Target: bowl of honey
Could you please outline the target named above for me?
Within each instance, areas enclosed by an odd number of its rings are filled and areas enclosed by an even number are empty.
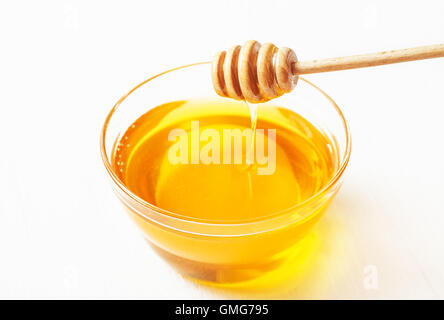
[[[185,66],[166,71],[139,84],[117,102],[106,118],[101,135],[101,155],[115,193],[152,248],[171,265],[184,275],[211,283],[235,283],[257,278],[284,264],[287,258],[323,215],[340,187],[351,149],[350,131],[342,112],[333,100],[317,86],[301,77],[294,91],[264,103],[252,104],[219,96],[214,92],[211,81],[211,63],[204,62]]]

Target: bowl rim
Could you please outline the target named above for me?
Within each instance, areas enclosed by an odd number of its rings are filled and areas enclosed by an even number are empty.
[[[342,111],[336,103],[330,96],[317,86],[304,78],[300,77],[298,78],[303,81],[321,93],[330,103],[335,109],[338,115],[340,116],[345,134],[346,144],[343,156],[335,173],[325,185],[313,195],[301,202],[295,205],[273,213],[264,217],[238,221],[240,222],[232,222],[194,218],[187,217],[161,208],[146,201],[130,191],[118,177],[113,169],[107,154],[106,145],[106,137],[108,126],[114,114],[124,100],[135,91],[152,80],[172,72],[187,68],[212,63],[207,61],[185,65],[167,70],[151,77],[138,84],[118,100],[109,112],[101,129],[100,138],[100,147],[101,157],[106,169],[112,180],[122,192],[138,204],[145,208],[158,214],[165,218],[177,220],[187,223],[198,224],[204,226],[215,226],[219,227],[236,226],[245,226],[264,222],[275,218],[284,216],[289,213],[307,206],[311,203],[330,190],[339,181],[349,162],[351,151],[351,136],[349,126]],[[311,214],[309,213],[296,218],[288,223],[293,223],[305,218]],[[146,219],[153,220],[137,210],[137,213]],[[163,224],[165,227],[172,228],[167,224]],[[155,223],[162,224],[157,221]]]

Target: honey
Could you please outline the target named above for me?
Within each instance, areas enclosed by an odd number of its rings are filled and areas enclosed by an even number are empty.
[[[286,108],[264,104],[252,107],[243,102],[228,99],[175,101],[155,107],[137,119],[115,143],[111,161],[114,171],[125,187],[138,197],[149,203],[153,211],[159,209],[166,218],[175,218],[178,228],[171,228],[150,220],[128,207],[128,211],[158,252],[182,272],[203,280],[222,282],[232,282],[253,278],[279,265],[291,249],[319,218],[329,202],[329,198],[311,198],[324,188],[338,169],[339,159],[336,142],[300,115]],[[180,224],[194,223],[222,228],[217,234],[201,232],[187,232]],[[300,211],[298,205],[307,201],[312,201],[309,216]],[[244,228],[238,233],[224,234],[224,228]],[[276,227],[272,221],[285,217],[289,221]],[[255,229],[259,223],[262,229]]]

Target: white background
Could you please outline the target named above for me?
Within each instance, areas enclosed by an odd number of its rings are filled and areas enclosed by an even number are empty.
[[[275,287],[255,290],[209,288],[182,278],[153,253],[138,233],[112,193],[99,154],[99,131],[106,115],[115,102],[133,86],[150,76],[175,66],[209,59],[217,51],[251,39],[292,47],[301,59],[316,59],[444,42],[444,1],[268,1],[0,1],[0,298],[293,298],[444,298],[444,142],[444,58],[366,69],[307,76],[331,95],[341,107],[350,123],[353,137],[352,156],[343,187],[327,215],[313,232],[317,244],[310,256],[305,272]],[[377,272],[377,286],[365,286],[368,272]]]

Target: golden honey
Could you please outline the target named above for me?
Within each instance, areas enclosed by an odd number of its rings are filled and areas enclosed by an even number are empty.
[[[165,219],[174,218],[177,227],[171,228],[164,224],[150,220],[127,206],[129,212],[156,250],[181,272],[203,280],[219,282],[233,282],[254,278],[279,265],[297,242],[320,217],[331,197],[321,193],[316,200],[312,198],[328,184],[338,169],[339,159],[335,142],[300,115],[286,108],[259,104],[255,113],[258,117],[252,120],[249,107],[246,103],[227,99],[175,101],[155,107],[137,119],[115,143],[111,160],[114,171],[125,187],[138,197],[149,203],[153,211],[160,210]],[[185,225],[197,223],[203,231],[189,233]],[[242,133],[237,138],[227,132]],[[212,231],[204,232],[206,225],[210,225]],[[303,211],[299,205],[308,201]]]

